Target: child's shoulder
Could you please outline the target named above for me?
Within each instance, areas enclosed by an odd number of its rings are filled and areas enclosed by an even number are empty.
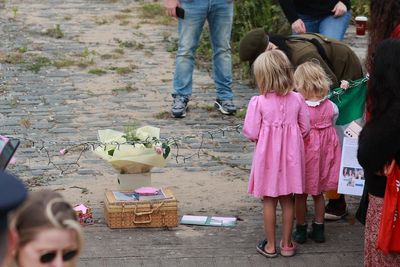
[[[291,97],[289,98],[294,98],[300,101],[305,101],[303,96],[299,93],[294,91],[289,92],[286,96]]]

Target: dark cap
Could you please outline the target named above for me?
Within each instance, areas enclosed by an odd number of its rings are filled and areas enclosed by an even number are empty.
[[[242,61],[249,61],[250,64],[252,64],[260,54],[264,52],[267,47],[269,42],[269,38],[266,32],[263,28],[257,28],[247,33],[241,40],[239,46],[239,56]]]
[[[8,212],[14,209],[24,201],[27,195],[27,191],[23,183],[19,179],[12,175],[6,172],[0,171],[0,232],[6,229],[7,225],[7,216]]]

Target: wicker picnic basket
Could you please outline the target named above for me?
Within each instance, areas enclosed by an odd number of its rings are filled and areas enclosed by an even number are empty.
[[[176,227],[178,224],[177,201],[171,190],[164,187],[163,192],[167,198],[162,200],[140,201],[117,201],[112,191],[106,191],[105,195],[104,208],[105,219],[108,226],[113,229],[116,228],[136,228],[141,227],[145,228],[158,227]]]

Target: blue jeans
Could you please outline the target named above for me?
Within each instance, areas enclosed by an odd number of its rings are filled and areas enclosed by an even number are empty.
[[[208,21],[210,35],[213,51],[212,61],[213,77],[215,83],[217,98],[221,100],[229,100],[233,98],[233,94],[231,89],[232,79],[232,65],[230,41],[232,28],[233,16],[233,0],[180,0],[181,7],[185,10],[185,19],[179,19],[178,29],[179,35],[178,49],[176,56],[176,65],[173,84],[173,90],[172,95],[181,95],[189,97],[192,93],[192,79],[195,61],[195,52],[197,48],[202,30],[206,20]]]
[[[352,10],[348,10],[344,15],[339,17],[329,16],[325,16],[321,17],[315,16],[303,15],[299,14],[299,18],[302,19],[306,27],[306,31],[309,32],[319,33],[328,37],[336,39],[341,41],[344,37],[344,35],[347,29],[352,15]]]

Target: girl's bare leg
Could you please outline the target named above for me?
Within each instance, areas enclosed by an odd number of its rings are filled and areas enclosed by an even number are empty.
[[[291,246],[292,242],[292,237],[291,239],[293,224],[293,215],[294,205],[292,199],[292,194],[284,196],[279,196],[279,200],[282,210],[282,246]]]
[[[263,205],[264,221],[264,227],[265,235],[267,240],[267,244],[265,247],[265,251],[269,253],[273,253],[276,251],[275,248],[275,241],[276,243],[275,237],[276,215],[276,210],[278,199],[279,198],[269,197],[264,197]]]
[[[296,219],[296,223],[300,225],[304,225],[305,223],[306,210],[307,200],[307,194],[296,194],[295,197],[295,209]]]
[[[324,196],[322,193],[319,195],[313,196],[315,209],[315,216],[314,221],[321,224],[324,223],[325,204]],[[297,214],[296,215],[297,217]]]

